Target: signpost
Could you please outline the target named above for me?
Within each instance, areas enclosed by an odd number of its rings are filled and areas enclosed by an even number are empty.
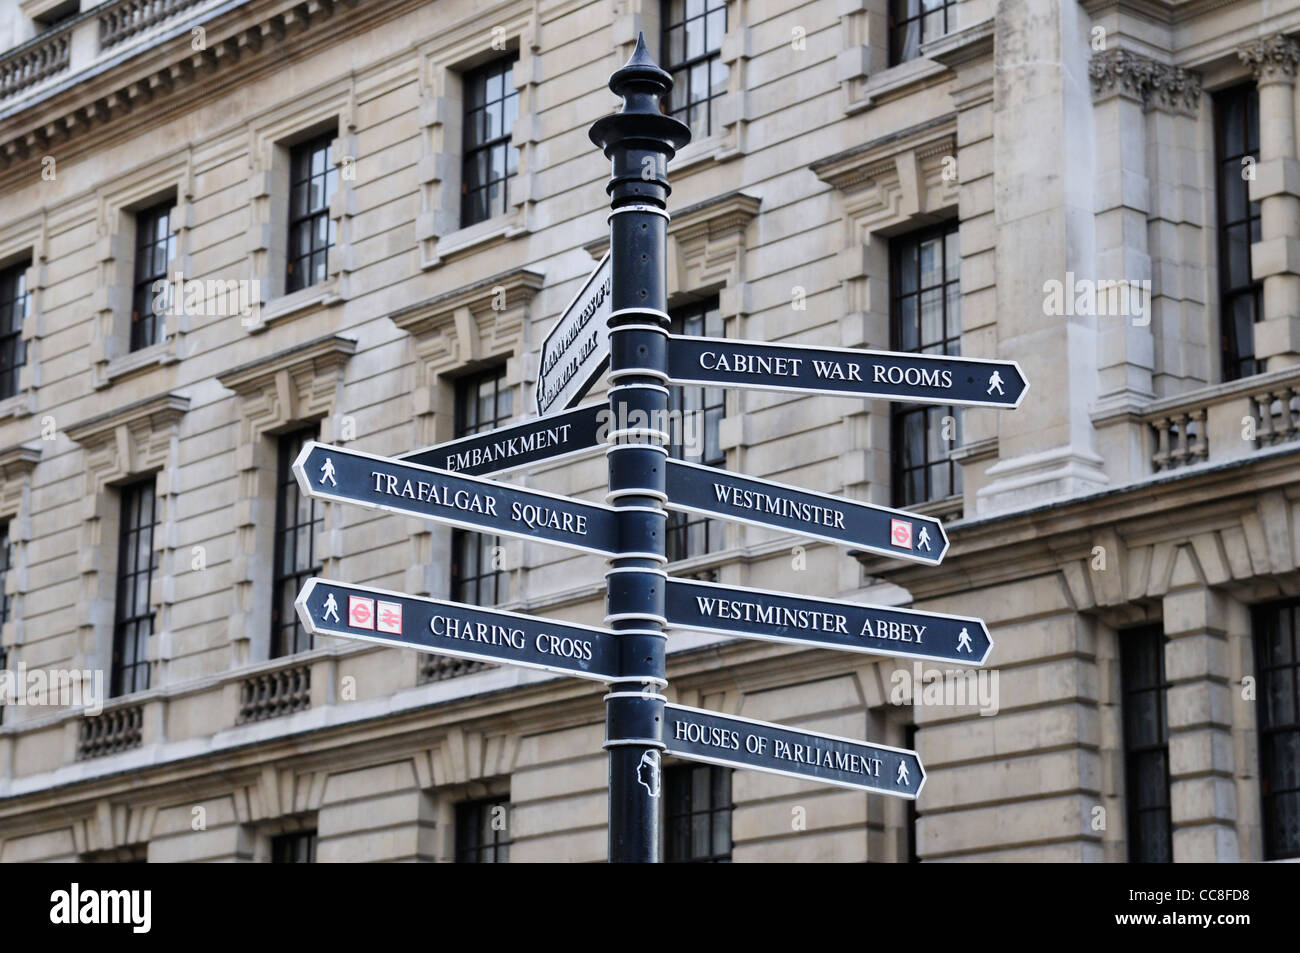
[[[482,475],[506,471],[543,462],[552,463],[590,451],[602,445],[600,438],[601,425],[608,413],[605,403],[596,403],[502,427],[401,455],[397,460],[469,475]]]
[[[465,528],[543,541],[601,555],[612,555],[618,551],[617,527],[613,508],[474,477],[470,477],[313,441],[306,443],[292,468],[303,494],[308,496],[355,504],[428,519]]]
[[[664,738],[668,754],[708,763],[760,771],[915,800],[927,777],[915,752],[672,704],[665,706]]]
[[[1018,407],[1029,386],[1016,362],[902,352],[816,347],[728,339],[673,335],[668,342],[668,373],[673,382],[862,397],[873,397],[912,402],[967,406]]]
[[[667,420],[668,385],[672,381],[959,404],[1016,407],[1028,386],[1014,363],[924,355],[786,346],[670,335],[666,301],[667,163],[690,138],[689,129],[659,108],[673,80],[652,61],[640,36],[634,54],[609,80],[624,109],[593,124],[589,135],[611,161],[610,250],[543,343],[537,402],[540,418],[391,458],[313,442],[306,444],[292,469],[305,495],[545,542],[608,557],[605,629],[313,578],[303,587],[295,606],[307,631],[593,679],[607,684],[605,748],[609,751],[609,861],[650,863],[659,859],[663,754],[915,799],[926,776],[915,752],[666,703],[665,629],[668,625],[831,649],[983,665],[992,647],[987,627],[978,619],[667,578],[667,507],[747,522],[937,566],[950,544],[939,520],[666,458],[669,435],[655,422]],[[608,506],[483,479],[482,474],[563,458],[595,448],[607,446]],[[609,364],[609,404],[572,408]]]
[[[606,326],[611,313],[612,271],[610,254],[606,253],[582,287],[558,319],[543,343],[540,356],[540,371],[537,386],[537,413],[544,415],[554,410],[571,408],[584,396],[608,365],[610,353],[609,333]]]
[[[499,610],[482,608],[316,578],[308,579],[294,605],[307,632],[347,637],[473,660],[515,665],[608,682],[617,677],[619,645],[608,630]]]
[[[667,505],[672,509],[703,514],[796,533],[800,535],[917,562],[939,565],[950,544],[940,521],[928,516],[869,504],[757,479],[703,465],[670,459],[667,463]]]
[[[986,625],[981,619],[891,607],[811,598],[785,593],[672,578],[667,580],[665,615],[669,626],[809,646],[902,657],[983,665],[993,646]]]

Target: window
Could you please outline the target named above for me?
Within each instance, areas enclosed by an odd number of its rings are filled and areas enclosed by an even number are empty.
[[[291,468],[305,443],[316,438],[316,429],[312,427],[279,437],[278,452],[272,623],[270,658],[277,658],[308,650],[312,647],[312,638],[300,623],[294,608],[294,603],[305,581],[322,570],[316,555],[318,536],[323,524],[322,512],[314,499],[303,496]]]
[[[693,140],[705,138],[718,130],[717,104],[728,88],[729,68],[721,59],[722,38],[727,29],[727,0],[668,0],[662,7],[664,69],[672,74],[674,87],[665,101],[665,112],[689,126]]]
[[[1256,609],[1253,626],[1258,683],[1257,704],[1265,860],[1300,858],[1300,599]]]
[[[149,478],[121,489],[122,508],[119,534],[118,579],[111,674],[111,696],[117,696],[148,689],[150,679],[146,650],[148,638],[153,632],[153,612],[149,601],[152,576],[157,567],[157,556],[154,546],[154,533],[157,522],[154,478]]]
[[[166,335],[165,314],[170,308],[170,297],[175,291],[165,283],[164,300],[156,301],[159,296],[154,289],[155,282],[166,282],[168,264],[174,254],[175,242],[170,223],[170,213],[173,201],[169,200],[136,214],[136,242],[130,338],[130,351],[136,351],[148,347],[164,339]]]
[[[518,90],[513,86],[513,58],[495,61],[464,75],[465,98],[461,225],[466,227],[505,213],[509,206],[508,188],[510,179],[516,174],[519,150],[511,143],[512,128],[518,114]]]
[[[275,836],[271,838],[271,863],[312,863],[316,862],[317,833],[314,829]]]
[[[26,272],[29,266],[28,261],[0,270],[0,399],[17,394],[19,371],[25,360],[25,348],[22,336],[23,322],[27,314],[28,298],[26,287]]]
[[[329,147],[336,134],[332,131],[290,148],[290,215],[286,291],[290,293],[324,281],[328,276],[328,251],[334,245],[336,224],[329,214],[329,205],[336,190],[338,170],[329,162]]]
[[[452,531],[451,598],[456,601],[480,605],[493,605],[505,600],[507,579],[498,555],[501,551],[501,538],[470,531],[457,529]],[[512,415],[512,390],[504,386],[505,368],[501,367],[458,380],[456,390],[455,437],[459,438],[491,430],[507,422]]]
[[[500,797],[458,803],[455,808],[455,859],[457,863],[504,863],[509,861],[509,797]]]
[[[954,222],[891,241],[891,346],[893,350],[935,354],[959,355],[961,337],[958,225]],[[896,403],[891,406],[892,487],[895,506],[907,506],[961,494],[961,472],[948,453],[960,440],[960,420],[954,407]]]
[[[732,847],[732,800],[731,769],[708,765],[677,765],[665,770],[666,840],[665,859],[669,862],[730,862]]]
[[[670,425],[669,456],[676,459],[718,467],[725,467],[725,452],[720,448],[719,423],[725,412],[725,388],[694,386],[672,386],[669,395]],[[668,561],[676,561],[720,550],[724,542],[725,521],[671,511],[668,515],[666,548]],[[724,337],[723,321],[716,298],[675,309],[671,315],[670,329],[672,334],[717,337]]]
[[[4,524],[0,529],[0,628],[9,620],[10,608],[10,597],[4,593],[7,576],[12,564],[12,558],[8,524]],[[0,674],[8,669],[8,649],[0,644]],[[2,695],[0,698],[0,724],[3,724],[4,708]]]
[[[1259,117],[1257,87],[1249,84],[1222,91],[1214,96],[1220,309],[1220,344],[1224,380],[1233,380],[1258,373],[1262,370],[1254,355],[1254,325],[1260,318],[1262,310],[1262,284],[1251,278],[1251,243],[1260,240],[1260,205],[1248,198],[1248,183],[1243,175],[1243,162],[1248,156],[1259,161]]]
[[[1129,862],[1166,863],[1172,861],[1172,848],[1166,692],[1168,687],[1165,677],[1164,652],[1166,640],[1161,625],[1144,627],[1119,633]]]
[[[889,0],[890,67],[918,58],[921,54],[920,49],[922,44],[945,34],[956,25],[956,8],[958,0]]]

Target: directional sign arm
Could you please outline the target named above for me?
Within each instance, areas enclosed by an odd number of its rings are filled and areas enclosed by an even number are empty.
[[[663,740],[669,754],[698,761],[777,774],[910,799],[918,797],[927,776],[916,752],[687,707],[670,704],[665,706]]]
[[[450,656],[526,667],[603,681],[616,679],[618,648],[616,638],[610,631],[500,610],[493,610],[316,578],[308,579],[294,604],[300,620],[308,632],[358,639]]]
[[[728,472],[712,467],[671,459],[667,461],[666,488],[668,508],[699,513],[796,533],[808,537],[859,548],[889,556],[935,565],[940,563],[948,547],[948,539],[940,521],[932,517],[855,501]]]
[[[804,597],[792,594],[673,578],[667,580],[664,615],[671,626],[772,641],[865,653],[983,665],[993,645],[984,621],[976,618],[857,603]]]
[[[1019,406],[1029,385],[1016,362],[916,353],[816,347],[706,337],[670,335],[668,353],[668,373],[673,382],[887,399],[935,404],[1013,408]]]
[[[550,463],[603,446],[600,436],[601,424],[609,413],[607,405],[602,402],[509,425],[400,455],[397,460],[469,475],[482,475],[506,471],[541,462]]]
[[[612,555],[617,551],[618,527],[614,508],[475,477],[467,476],[312,441],[306,443],[292,468],[304,495],[374,508],[477,530],[542,541],[602,555]]]

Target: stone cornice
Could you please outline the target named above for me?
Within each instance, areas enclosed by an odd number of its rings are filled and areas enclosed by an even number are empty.
[[[121,136],[125,117],[151,120],[170,108],[184,108],[189,98],[210,95],[215,86],[278,68],[288,55],[329,43],[340,34],[358,29],[359,20],[369,25],[401,14],[416,5],[415,0],[312,0],[306,3],[289,0],[255,0],[232,7],[223,5],[204,21],[177,21],[187,32],[176,42],[152,44],[71,75],[38,99],[8,111],[0,101],[0,168],[39,156],[56,144],[66,151],[69,141],[84,140],[90,143],[101,135]],[[189,27],[201,24],[207,32],[207,48],[195,51],[190,46]],[[336,9],[359,7],[364,7],[335,17]],[[238,74],[230,68],[237,62],[242,63]]]
[[[981,587],[1021,581],[1032,576],[1057,572],[1067,563],[1087,558],[1098,534],[1111,531],[1135,546],[1189,546],[1192,539],[1254,518],[1263,500],[1280,495],[1300,501],[1300,483],[1295,476],[1300,443],[1291,443],[1230,462],[1177,469],[1137,483],[993,517],[960,521],[946,526],[952,545],[941,572],[863,553],[854,554],[868,574],[889,580],[909,590],[918,602]]]
[[[1100,101],[1115,95],[1125,96],[1146,106],[1155,104],[1166,109],[1193,112],[1198,109],[1202,93],[1201,79],[1199,74],[1161,62],[1126,49],[1116,48],[1095,54],[1090,60],[1089,69],[1094,101]]]
[[[474,283],[406,307],[390,315],[390,319],[400,328],[418,338],[426,336],[453,322],[457,311],[464,308],[476,317],[494,309],[494,301],[503,292],[505,312],[527,306],[544,285],[545,277],[543,273],[531,268],[523,267],[483,279]]]
[[[1238,48],[1238,58],[1250,68],[1257,82],[1288,79],[1294,77],[1300,64],[1300,42],[1279,33],[1271,36],[1252,40]]]
[[[217,375],[217,380],[222,386],[243,396],[259,392],[272,384],[281,372],[293,374],[308,371],[320,377],[339,370],[356,351],[357,340],[339,335],[328,335],[284,350]]]
[[[150,430],[159,431],[177,422],[189,410],[190,398],[173,393],[167,393],[145,399],[88,419],[65,429],[65,433],[73,442],[86,446],[93,446],[114,439],[119,428],[132,426],[146,421]]]
[[[0,451],[0,478],[6,483],[17,480],[31,472],[39,462],[42,452],[40,445],[34,444],[18,444]]]
[[[956,143],[956,115],[945,115],[863,144],[811,164],[809,168],[820,179],[841,191],[850,191],[860,187],[882,175],[893,175],[897,169],[897,157],[902,153],[914,151],[918,161],[938,155],[955,155]]]

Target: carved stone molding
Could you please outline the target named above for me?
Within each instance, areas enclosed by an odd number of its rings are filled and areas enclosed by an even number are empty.
[[[274,550],[275,490],[277,460],[274,442],[263,438],[306,422],[322,420],[319,438],[328,442],[338,438],[337,413],[346,363],[356,350],[356,340],[336,335],[329,335],[278,352],[218,375],[218,382],[238,395],[240,427],[236,447],[238,492],[231,514],[235,539],[232,556],[232,604],[228,629],[238,665],[263,658],[262,647],[249,644],[254,632],[265,633],[269,640],[271,555]],[[334,516],[326,503],[321,548],[323,560],[334,555],[328,543]]]
[[[1090,60],[1089,71],[1095,103],[1116,95],[1124,96],[1140,103],[1145,107],[1153,105],[1169,110],[1193,113],[1199,108],[1202,92],[1201,79],[1199,74],[1163,63],[1126,49],[1116,48],[1097,53]]]
[[[1279,33],[1271,36],[1250,41],[1238,48],[1238,58],[1250,68],[1257,82],[1278,81],[1290,81],[1295,77],[1300,61],[1300,42]]]

